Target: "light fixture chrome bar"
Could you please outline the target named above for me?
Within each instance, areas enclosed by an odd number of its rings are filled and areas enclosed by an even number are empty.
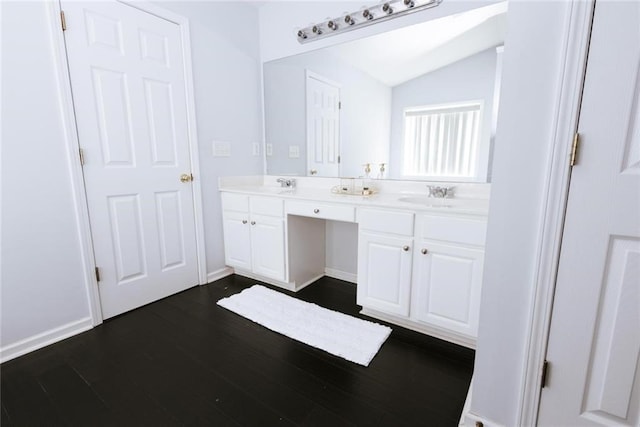
[[[360,28],[397,17],[407,15],[425,9],[438,6],[443,0],[391,0],[376,5],[313,25],[300,29],[297,33],[297,39],[302,44],[334,35]]]

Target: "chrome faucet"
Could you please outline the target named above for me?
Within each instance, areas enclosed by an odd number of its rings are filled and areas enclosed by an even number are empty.
[[[441,198],[449,198],[453,197],[454,193],[455,187],[444,187],[428,185],[428,197]]]
[[[291,179],[279,178],[276,180],[279,184],[280,182],[281,187],[286,188],[295,188],[296,186],[296,181],[295,179]]]

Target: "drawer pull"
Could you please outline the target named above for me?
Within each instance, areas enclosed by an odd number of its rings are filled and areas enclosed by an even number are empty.
[[[257,223],[255,221],[251,221],[251,225],[255,225]]]
[[[316,214],[317,214],[321,211],[317,208],[316,208],[312,211]]]
[[[242,224],[247,224],[248,221],[246,220],[242,220]]]
[[[427,254],[428,252],[428,250],[424,248],[421,250],[422,255],[423,254]]]
[[[410,247],[406,245],[402,248],[405,252],[409,251]]]

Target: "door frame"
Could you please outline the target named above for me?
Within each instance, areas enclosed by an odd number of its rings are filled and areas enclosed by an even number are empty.
[[[528,315],[525,356],[523,363],[521,385],[517,415],[518,425],[537,425],[537,421],[542,383],[542,370],[546,355],[556,283],[571,174],[570,157],[573,138],[577,132],[587,60],[593,14],[596,0],[571,0],[571,10],[566,23],[563,74],[558,77],[556,112],[551,157],[547,163],[546,198],[540,214],[542,219],[537,241],[537,253],[534,286],[531,291],[532,301]]]
[[[61,14],[62,6],[58,0],[46,1],[49,15],[52,46],[60,104],[62,125],[64,134],[77,224],[79,234],[85,285],[93,327],[101,324],[103,320],[98,287],[99,285],[95,275],[95,261],[83,170],[79,155],[80,144],[76,124],[69,71],[63,31],[61,29]],[[191,49],[189,20],[185,17],[145,1],[121,0],[113,0],[179,25],[183,55],[189,148],[191,171],[195,178],[192,182],[192,193],[193,197],[198,277],[198,284],[202,285],[207,283],[203,205],[199,157]]]

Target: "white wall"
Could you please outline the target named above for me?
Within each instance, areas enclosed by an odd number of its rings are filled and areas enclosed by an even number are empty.
[[[323,49],[282,59],[264,64],[265,98],[265,120],[266,142],[273,145],[273,155],[267,157],[267,173],[271,175],[283,174],[307,176],[306,123],[306,82],[305,71],[309,70],[339,85],[342,108],[340,112],[340,151],[341,157],[340,176],[364,176],[363,164],[375,162],[388,162],[388,139],[390,127],[391,88]],[[298,145],[300,149],[300,158],[289,158],[288,145]]]
[[[480,320],[471,408],[472,413],[500,425],[509,426],[518,425],[517,413],[524,374],[525,355],[529,317],[532,309],[538,246],[541,230],[541,218],[547,192],[545,185],[549,175],[551,147],[555,128],[558,91],[562,76],[564,55],[563,41],[570,9],[569,2],[543,2],[511,1],[508,13],[508,36],[505,44],[500,108],[493,161],[493,175],[485,261]]]
[[[1,225],[0,346],[3,356],[36,343],[38,336],[74,324],[79,327],[90,327],[90,314],[80,247],[80,238],[75,211],[62,117],[47,10],[43,2],[2,2],[1,36],[2,66],[1,131],[2,139],[1,174],[2,178],[1,197],[2,221]]]
[[[494,88],[497,56],[495,48],[491,48],[465,59],[394,87],[392,92],[390,153],[391,157],[389,172],[390,178],[402,179],[404,108],[480,100],[484,102],[481,128],[478,176],[478,181],[485,182],[487,175],[487,168],[491,137]]]
[[[240,2],[213,2],[191,1],[169,2],[161,1],[159,5],[190,19],[193,70],[203,203],[207,266],[208,273],[213,273],[225,267],[220,197],[217,189],[219,176],[263,174],[262,152],[256,156],[252,155],[252,143],[259,143],[261,147],[263,140],[262,131],[261,64],[259,56],[258,31],[259,25],[257,8]],[[213,157],[213,141],[231,142],[231,157]]]

